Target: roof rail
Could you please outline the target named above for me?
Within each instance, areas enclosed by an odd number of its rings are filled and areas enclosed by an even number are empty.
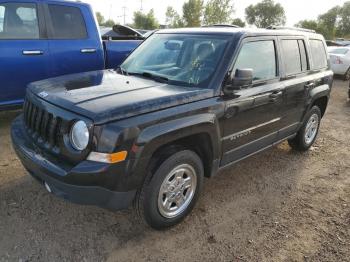
[[[276,26],[272,25],[268,27],[265,29],[276,30],[292,30],[306,32],[312,33],[316,33],[316,31],[311,29],[302,28],[298,27],[292,27]]]
[[[229,27],[236,28],[240,28],[240,26],[228,24],[214,24],[210,25],[206,25],[201,27]]]

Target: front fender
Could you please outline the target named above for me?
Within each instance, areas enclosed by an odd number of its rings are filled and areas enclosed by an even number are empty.
[[[218,159],[221,151],[220,138],[220,133],[219,122],[215,114],[207,113],[205,114],[199,114],[169,121],[157,124],[149,127],[143,130],[138,137],[135,144],[140,148],[138,158],[147,159],[149,160],[155,151],[162,146],[183,138],[193,135],[206,133],[210,136],[213,153],[213,158]]]

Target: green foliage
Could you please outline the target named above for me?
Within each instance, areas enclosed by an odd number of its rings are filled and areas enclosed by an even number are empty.
[[[152,9],[148,12],[150,13],[145,14],[140,11],[134,12],[134,20],[133,27],[139,29],[151,30],[159,28],[159,24],[156,18],[155,19],[154,10]]]
[[[102,26],[111,27],[112,27],[116,24],[115,21],[114,21],[110,19],[101,24]]]
[[[104,20],[104,16],[99,12],[96,12],[96,16],[98,24],[101,25],[103,24],[105,19]]]
[[[167,7],[166,16],[166,24],[171,28],[176,28],[183,27],[184,25],[184,23],[180,16],[171,6]]]
[[[302,28],[309,29],[313,30],[318,31],[319,27],[318,29],[318,21],[314,20],[303,20],[299,22],[294,26]]]
[[[204,13],[204,17],[203,21],[205,25],[220,24],[227,24],[231,23],[231,16],[233,15],[234,11],[234,6],[232,0],[209,0],[206,5],[205,8]]]
[[[246,24],[243,20],[239,18],[234,18],[236,19],[233,19],[231,23],[234,25],[236,25],[240,27],[245,27],[246,25]]]
[[[285,25],[286,21],[285,11],[281,4],[276,3],[272,0],[265,0],[255,5],[249,5],[245,10],[247,23],[251,25],[255,25],[261,28],[265,28],[271,25],[275,25],[277,26],[281,25]]]
[[[183,18],[184,26],[189,27],[197,27],[201,26],[203,13],[204,6],[203,5],[203,0],[189,0],[183,4]]]
[[[350,34],[350,2],[345,2],[343,6],[340,10],[339,15],[339,23],[337,29],[337,34],[339,37],[339,35],[343,36],[348,35]]]

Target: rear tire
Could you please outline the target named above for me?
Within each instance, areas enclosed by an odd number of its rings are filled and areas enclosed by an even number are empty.
[[[314,143],[317,137],[319,130],[321,119],[321,111],[319,107],[317,106],[313,106],[310,111],[306,114],[305,120],[302,126],[298,132],[295,138],[288,140],[289,145],[294,149],[300,151],[307,151]]]
[[[199,197],[202,188],[204,177],[204,171],[203,164],[200,158],[195,152],[188,150],[183,150],[177,152],[163,161],[154,173],[149,172],[144,184],[137,197],[135,204],[139,217],[151,227],[158,230],[169,228],[181,222],[192,210]]]
[[[343,80],[346,81],[350,80],[350,67],[345,74],[343,76]]]

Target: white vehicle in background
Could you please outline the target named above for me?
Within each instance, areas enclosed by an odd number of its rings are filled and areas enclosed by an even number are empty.
[[[339,75],[343,76],[344,80],[349,80],[350,78],[350,47],[346,46],[342,47],[329,47],[328,50],[330,57],[331,68],[335,75]]]

